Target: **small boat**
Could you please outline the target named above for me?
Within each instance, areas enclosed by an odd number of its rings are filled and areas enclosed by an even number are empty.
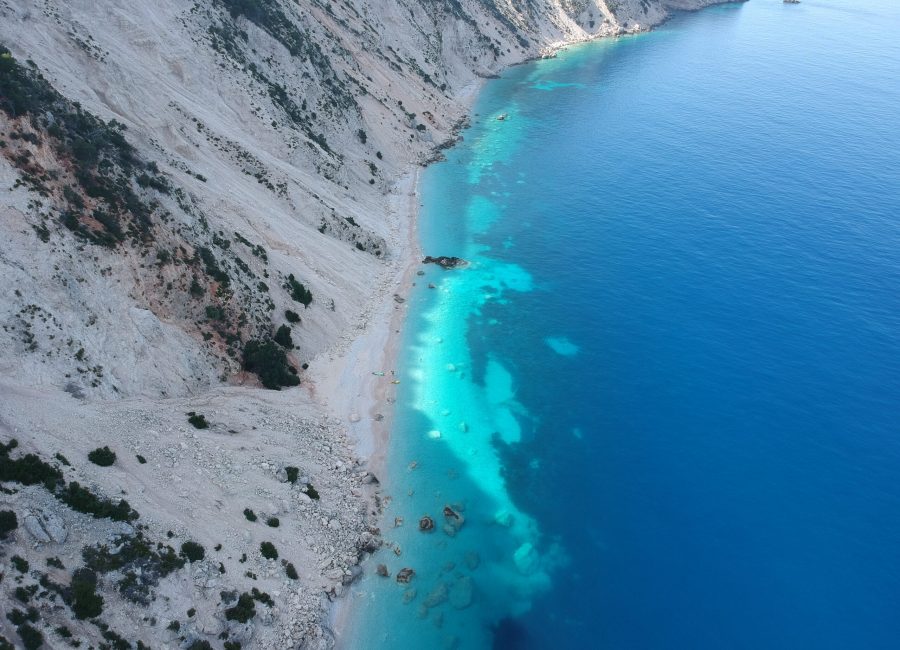
[[[496,119],[499,121],[503,121],[507,119],[508,117],[508,113],[503,113],[499,115],[498,115]]]

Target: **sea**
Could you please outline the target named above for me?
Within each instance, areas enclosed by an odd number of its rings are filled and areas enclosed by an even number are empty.
[[[411,294],[398,367],[384,370],[397,399],[383,488],[385,545],[349,593],[350,619],[343,646],[368,650],[475,649],[895,650],[900,647],[900,3],[895,0],[752,0],[679,15],[650,33],[572,46],[556,57],[515,67],[483,86],[462,141],[423,173],[420,237],[425,254],[463,257],[469,265],[452,271],[424,264]],[[407,582],[396,581],[401,569],[413,569]]]

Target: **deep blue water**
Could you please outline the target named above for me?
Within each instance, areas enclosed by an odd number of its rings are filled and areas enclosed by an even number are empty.
[[[404,516],[404,526],[384,530],[404,551],[380,555],[392,571],[414,566],[416,592],[406,605],[396,582],[368,576],[356,590],[357,647],[768,649],[900,649],[900,5],[892,0],[806,0],[799,5],[755,0],[678,17],[652,34],[572,48],[558,58],[515,68],[485,87],[464,141],[427,172],[423,186],[422,242],[427,253],[465,256],[473,267],[449,273],[430,267],[411,297],[386,490],[392,497],[385,522]],[[415,531],[415,520],[427,512],[442,526],[444,504],[456,506],[467,520],[455,536]]]

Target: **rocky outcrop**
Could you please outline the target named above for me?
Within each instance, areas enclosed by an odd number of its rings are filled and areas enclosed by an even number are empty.
[[[461,258],[455,257],[441,256],[437,257],[427,256],[423,259],[423,264],[435,264],[445,269],[455,269],[464,267],[468,265],[467,261]]]

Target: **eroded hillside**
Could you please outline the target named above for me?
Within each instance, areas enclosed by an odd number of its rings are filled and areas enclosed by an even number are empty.
[[[81,640],[97,647],[330,647],[332,639],[322,617],[327,606],[359,573],[359,563],[379,544],[377,483],[339,420],[322,408],[322,390],[303,375],[306,364],[318,356],[340,357],[384,303],[411,255],[409,173],[452,143],[481,80],[559,44],[646,28],[661,21],[671,8],[698,8],[714,0],[448,0],[434,4],[414,0],[162,0],[141,4],[122,0],[0,0],[0,368],[0,575],[0,635],[27,647],[65,647]],[[303,390],[261,391],[299,384]]]

